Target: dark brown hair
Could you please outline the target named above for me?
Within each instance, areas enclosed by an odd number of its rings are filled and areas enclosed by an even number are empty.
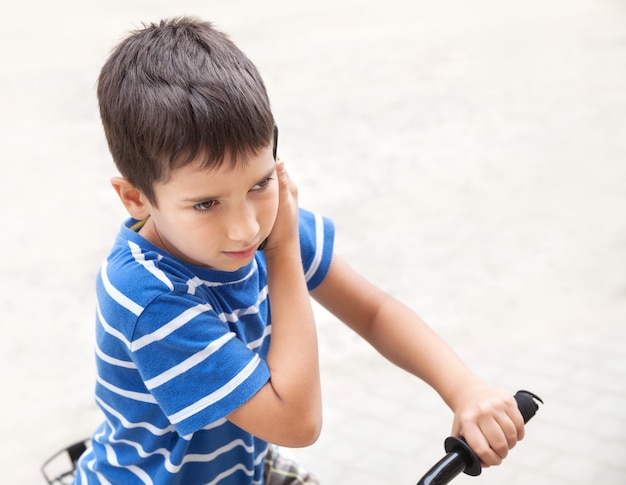
[[[101,70],[97,91],[101,116],[110,151],[120,173],[147,196],[152,203],[156,203],[153,189],[154,183],[167,180],[172,171],[201,157],[205,168],[217,167],[228,157],[235,165],[272,142],[274,121],[264,83],[256,67],[227,36],[213,28],[211,23],[188,17],[180,17],[145,26],[133,32],[116,47]]]

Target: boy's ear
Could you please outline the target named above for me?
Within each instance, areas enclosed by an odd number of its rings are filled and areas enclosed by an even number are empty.
[[[142,220],[148,217],[150,205],[143,194],[127,179],[122,177],[115,177],[111,179],[111,184],[117,193],[120,199],[131,217],[138,220]]]

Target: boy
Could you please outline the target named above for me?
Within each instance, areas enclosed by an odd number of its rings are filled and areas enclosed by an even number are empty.
[[[97,280],[97,373],[96,400],[107,418],[92,436],[92,445],[79,462],[76,483],[233,484],[318,483],[279,455],[275,446],[300,447],[313,443],[320,433],[322,416],[316,332],[309,294],[392,361],[430,384],[454,412],[453,434],[464,436],[486,466],[499,464],[524,433],[523,421],[511,396],[491,388],[475,377],[413,312],[372,285],[331,252],[334,228],[329,220],[298,208],[297,190],[276,154],[277,133],[264,84],[254,65],[227,37],[199,19],[180,18],[141,28],[119,44],[103,67],[97,87],[105,135],[120,175],[111,182],[131,217],[122,227],[111,252],[102,267]]]

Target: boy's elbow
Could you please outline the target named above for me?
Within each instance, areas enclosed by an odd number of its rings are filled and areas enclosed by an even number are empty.
[[[314,424],[302,426],[295,437],[296,442],[290,446],[294,447],[305,447],[309,446],[313,444],[319,439],[321,432],[321,422],[315,426]]]
[[[315,443],[319,438],[321,434],[322,426],[322,419],[320,415],[319,417],[311,422],[305,429],[302,435],[302,446],[304,447],[309,446]]]
[[[319,439],[322,428],[322,420],[321,413],[315,415],[307,416],[305,415],[295,416],[289,426],[289,429],[286,438],[286,442],[281,445],[294,448],[306,447],[311,445]]]

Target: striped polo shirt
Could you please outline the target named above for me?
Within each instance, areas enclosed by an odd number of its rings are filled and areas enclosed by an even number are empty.
[[[80,460],[75,484],[221,484],[226,485],[261,484],[264,459],[268,444],[227,421],[225,417],[244,403],[263,387],[271,375],[265,361],[269,347],[272,328],[268,297],[266,261],[259,250],[250,264],[234,272],[222,272],[185,263],[152,244],[130,228],[138,221],[129,219],[122,227],[110,254],[102,266],[97,279],[96,338],[96,401],[106,418],[92,436],[92,444]],[[308,289],[314,289],[325,277],[331,262],[334,230],[331,220],[301,209],[299,218],[302,261]]]

